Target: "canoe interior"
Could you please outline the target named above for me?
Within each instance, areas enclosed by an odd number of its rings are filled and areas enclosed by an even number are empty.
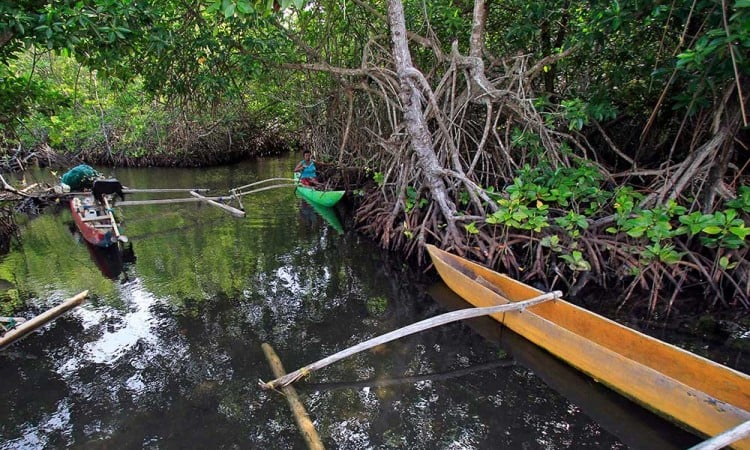
[[[94,221],[85,220],[96,217],[103,217],[109,215],[102,204],[98,204],[91,195],[75,196],[70,202],[70,207],[72,215],[78,229],[86,241],[93,245],[100,247],[108,247],[117,242],[114,231],[112,221],[107,218]]]

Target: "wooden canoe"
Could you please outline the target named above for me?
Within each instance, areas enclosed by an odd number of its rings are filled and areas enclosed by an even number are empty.
[[[93,195],[84,195],[75,195],[69,203],[72,215],[78,229],[85,240],[91,244],[100,247],[108,247],[118,242],[119,231],[111,213],[106,206],[95,200]]]
[[[556,300],[534,306],[525,310],[493,315],[494,319],[600,382],[632,400],[701,436],[715,436],[750,420],[750,376],[636,331],[562,300]],[[427,244],[428,251],[441,278],[457,294],[476,307],[485,307],[524,300],[539,295],[540,291],[518,281],[460,257]],[[750,449],[750,437],[732,444],[737,449]]]

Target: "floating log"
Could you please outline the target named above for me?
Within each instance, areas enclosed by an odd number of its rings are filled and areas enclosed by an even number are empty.
[[[282,390],[291,409],[298,427],[309,449],[324,449],[322,442],[294,388],[290,386],[284,386]],[[285,376],[285,371],[281,361],[269,343],[263,343],[262,348],[272,370],[275,376],[280,377]]]
[[[445,324],[461,320],[504,312],[521,310],[562,296],[562,291],[555,291],[526,300],[514,303],[481,308],[469,308],[442,314],[407,326],[368,340],[301,368],[293,372],[268,382],[260,382],[260,387],[267,389],[274,389],[288,385],[306,376],[312,371],[320,369],[340,360],[360,352],[397,339],[409,335]]]
[[[4,334],[0,339],[0,349],[8,345],[56,318],[71,309],[81,304],[88,295],[88,290],[82,292],[71,298],[66,300],[62,303],[31,319]]]
[[[243,217],[246,213],[243,211],[225,204],[220,203],[216,201],[211,198],[206,197],[194,191],[189,192],[192,196],[202,200],[209,204],[223,209],[233,215],[239,217]]]

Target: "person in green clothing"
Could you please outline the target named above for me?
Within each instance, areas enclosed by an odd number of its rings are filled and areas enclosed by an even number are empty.
[[[317,186],[320,184],[317,179],[317,174],[314,160],[312,158],[311,150],[304,150],[303,155],[303,159],[298,163],[294,169],[294,172],[299,172],[300,174],[299,182],[303,185],[312,187]]]

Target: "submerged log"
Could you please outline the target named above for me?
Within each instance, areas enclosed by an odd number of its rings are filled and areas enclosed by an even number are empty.
[[[298,427],[309,449],[324,449],[322,442],[311,420],[297,394],[295,389],[290,386],[284,386],[282,390],[291,409]],[[262,348],[275,376],[280,377],[285,376],[285,370],[279,358],[271,346],[267,343],[263,343]]]

